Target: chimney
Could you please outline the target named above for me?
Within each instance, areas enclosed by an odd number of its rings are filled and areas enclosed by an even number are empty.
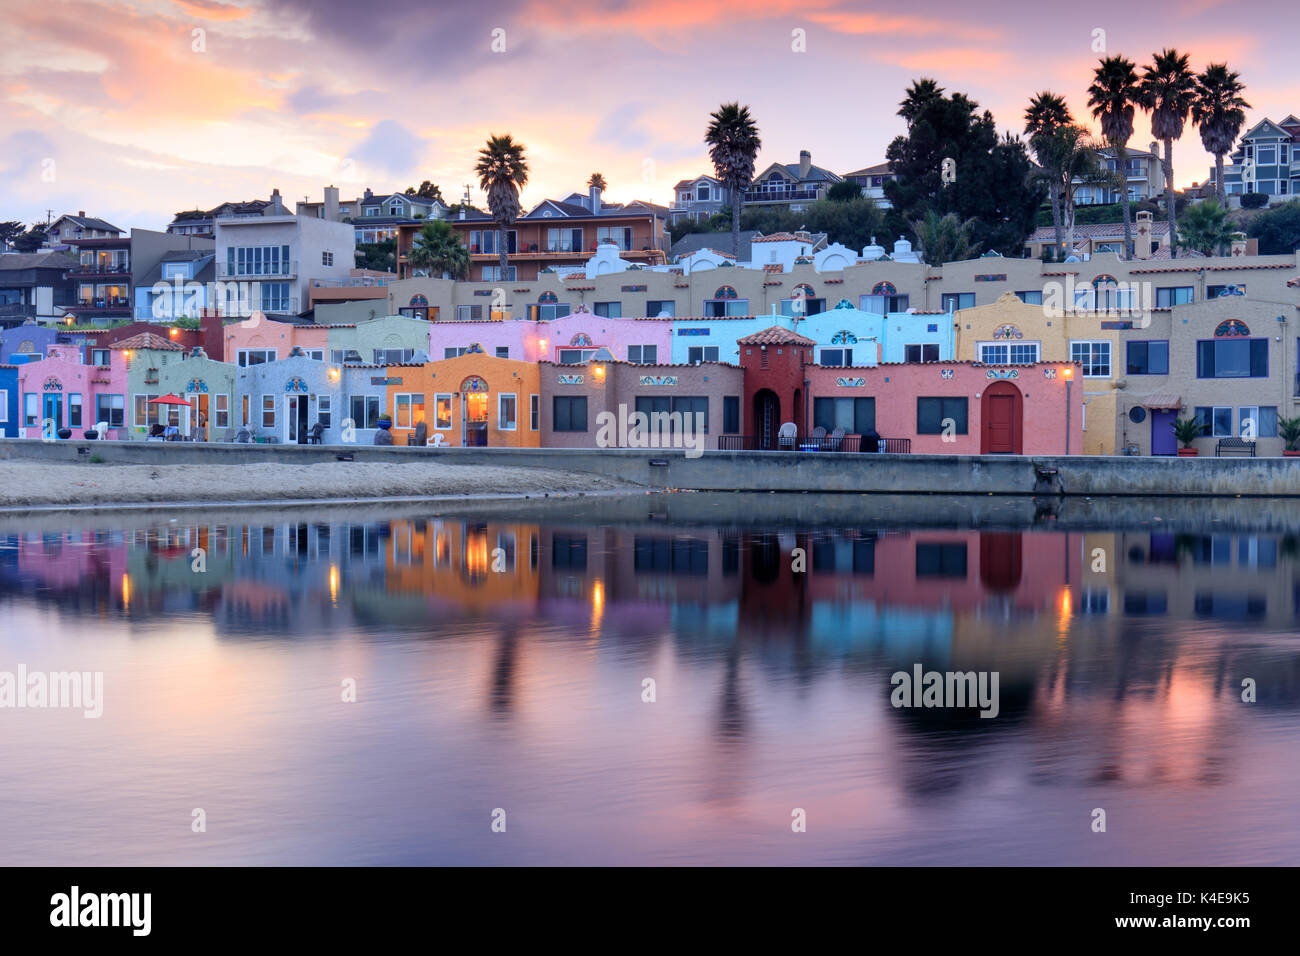
[[[78,213],[78,217],[81,218],[85,218],[86,214],[85,210],[80,210]]]
[[[219,308],[204,308],[201,313],[200,322],[199,341],[200,345],[207,357],[219,361],[224,361],[224,339],[223,330],[224,324]]]
[[[594,185],[589,188],[589,205],[593,215],[599,215],[601,208],[601,201],[602,191],[599,186]]]
[[[807,150],[801,150],[799,161],[799,179],[802,181],[807,179],[810,173],[811,167],[811,153]]]
[[[364,191],[364,200],[369,200],[373,199],[373,192],[368,186]]]
[[[270,203],[266,209],[267,215],[279,215],[287,212],[286,207],[284,206],[280,192],[278,188],[274,188],[270,197]]]
[[[324,188],[324,198],[323,219],[330,221],[339,221],[339,191],[337,187],[331,185]]]
[[[1151,258],[1154,242],[1152,213],[1146,210],[1140,210],[1135,214],[1134,258],[1143,260]]]

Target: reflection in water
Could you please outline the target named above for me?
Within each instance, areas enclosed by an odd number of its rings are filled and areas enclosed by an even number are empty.
[[[0,782],[14,810],[0,817],[0,863],[719,862],[1297,863],[1300,841],[1288,796],[1297,786],[1300,551],[1292,535],[797,527],[772,531],[647,522],[593,526],[429,517],[350,523],[324,515],[311,520],[258,525],[205,523],[0,535],[0,666],[105,671],[106,714],[98,723],[61,713],[1,711]],[[889,674],[917,663],[934,670],[998,670],[1002,697],[996,720],[961,710],[891,709]],[[222,824],[201,841],[188,833],[189,807],[211,805]],[[489,839],[488,814],[498,805],[510,812],[509,841]],[[1090,810],[1103,805],[1120,840],[1090,833]],[[809,832],[789,840],[790,808],[809,810]],[[355,678],[359,702],[340,704],[338,686]],[[1257,683],[1258,702],[1241,702],[1245,678]],[[641,701],[646,677],[657,685],[654,703]],[[87,846],[86,814],[98,824]]]

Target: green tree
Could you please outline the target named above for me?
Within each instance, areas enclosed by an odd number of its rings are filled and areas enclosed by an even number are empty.
[[[358,268],[380,271],[396,272],[396,240],[392,238],[373,243],[357,243],[356,250],[358,254],[357,263]]]
[[[979,246],[971,241],[975,224],[973,220],[960,221],[953,212],[941,216],[932,209],[926,212],[924,219],[912,224],[913,231],[924,252],[924,260],[930,265],[939,266],[946,262],[954,262],[974,258]]]
[[[1172,142],[1181,137],[1196,95],[1196,79],[1189,66],[1189,56],[1174,49],[1165,49],[1153,56],[1153,63],[1144,67],[1144,73],[1139,85],[1140,93],[1139,105],[1150,114],[1152,134],[1164,144],[1163,168],[1165,180],[1166,205],[1171,238],[1175,229],[1174,170],[1172,158]],[[1177,243],[1170,243],[1170,258],[1177,258]]]
[[[744,191],[753,179],[756,158],[761,145],[759,131],[747,107],[738,103],[723,104],[709,116],[711,120],[704,137],[715,171],[715,175],[730,193],[732,210],[732,252],[739,257],[739,242],[740,222]]]
[[[405,195],[444,202],[442,193],[440,187],[428,180],[424,180],[418,188],[413,186],[407,187]]]
[[[22,221],[14,220],[0,222],[0,246],[9,244],[25,231]]]
[[[27,231],[15,237],[12,241],[12,245],[19,253],[34,253],[47,240],[47,224],[37,222],[32,224]]]
[[[598,188],[603,192],[607,187],[607,182],[604,176],[599,172],[594,172],[588,179],[587,184],[589,188]]]
[[[1045,184],[1031,180],[1031,166],[1023,143],[1014,136],[999,137],[990,111],[979,112],[978,104],[959,92],[948,96],[930,80],[916,80],[898,113],[909,121],[907,132],[892,141],[885,154],[896,176],[884,186],[892,208],[884,215],[889,234],[913,234],[913,224],[922,221],[931,209],[941,216],[952,211],[962,223],[973,218],[973,239],[981,248],[995,250],[1004,255],[1020,255],[1046,191]],[[956,181],[944,183],[942,173],[944,159],[955,161]]]
[[[836,202],[850,202],[863,198],[862,187],[857,183],[849,180],[845,180],[834,184],[828,189],[825,199]]]
[[[1288,255],[1300,248],[1300,200],[1291,200],[1252,217],[1247,228],[1248,234],[1258,240],[1260,255]]]
[[[1039,174],[1047,183],[1054,230],[1053,257],[1060,259],[1063,240],[1063,207],[1064,199],[1062,183],[1066,146],[1061,131],[1073,125],[1073,118],[1062,96],[1043,90],[1034,96],[1026,109],[1024,130],[1040,170]]]
[[[1089,106],[1094,117],[1100,122],[1103,138],[1115,149],[1124,235],[1124,258],[1128,259],[1133,246],[1127,170],[1127,145],[1133,134],[1135,110],[1140,97],[1139,82],[1134,62],[1118,55],[1100,60],[1094,71],[1094,79],[1089,88]]]
[[[455,279],[465,279],[469,276],[470,256],[456,231],[444,220],[434,219],[426,222],[421,231],[415,236],[412,247],[407,256],[408,262],[412,269],[421,269],[431,276]]]
[[[489,209],[498,227],[497,234],[500,274],[503,279],[507,275],[508,259],[504,232],[518,217],[521,212],[519,190],[527,183],[529,171],[523,144],[517,142],[508,134],[491,136],[480,152],[475,168],[479,178],[480,187],[486,192]]]
[[[1191,105],[1191,121],[1198,128],[1204,149],[1215,156],[1216,190],[1219,205],[1226,209],[1227,204],[1224,178],[1224,157],[1232,148],[1246,121],[1246,112],[1251,106],[1240,96],[1245,86],[1239,82],[1239,74],[1229,70],[1226,64],[1210,64],[1196,79],[1195,95]]]
[[[1215,200],[1206,200],[1190,206],[1178,222],[1177,240],[1179,247],[1211,255],[1230,245],[1235,226],[1228,220],[1226,210]]]

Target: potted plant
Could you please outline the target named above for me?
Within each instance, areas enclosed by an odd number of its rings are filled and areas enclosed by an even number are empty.
[[[1283,452],[1284,457],[1300,457],[1300,450],[1296,447],[1300,440],[1300,417],[1281,419],[1278,423],[1278,433],[1284,439],[1285,445]]]
[[[1178,452],[1179,457],[1192,457],[1198,455],[1198,451],[1192,444],[1194,440],[1202,435],[1204,431],[1204,424],[1193,418],[1177,419],[1171,425],[1177,439],[1182,445]]]

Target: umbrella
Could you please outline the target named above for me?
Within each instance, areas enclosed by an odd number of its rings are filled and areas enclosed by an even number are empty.
[[[193,403],[182,398],[172,393],[171,393],[149,400],[149,404],[174,405],[192,407]]]

